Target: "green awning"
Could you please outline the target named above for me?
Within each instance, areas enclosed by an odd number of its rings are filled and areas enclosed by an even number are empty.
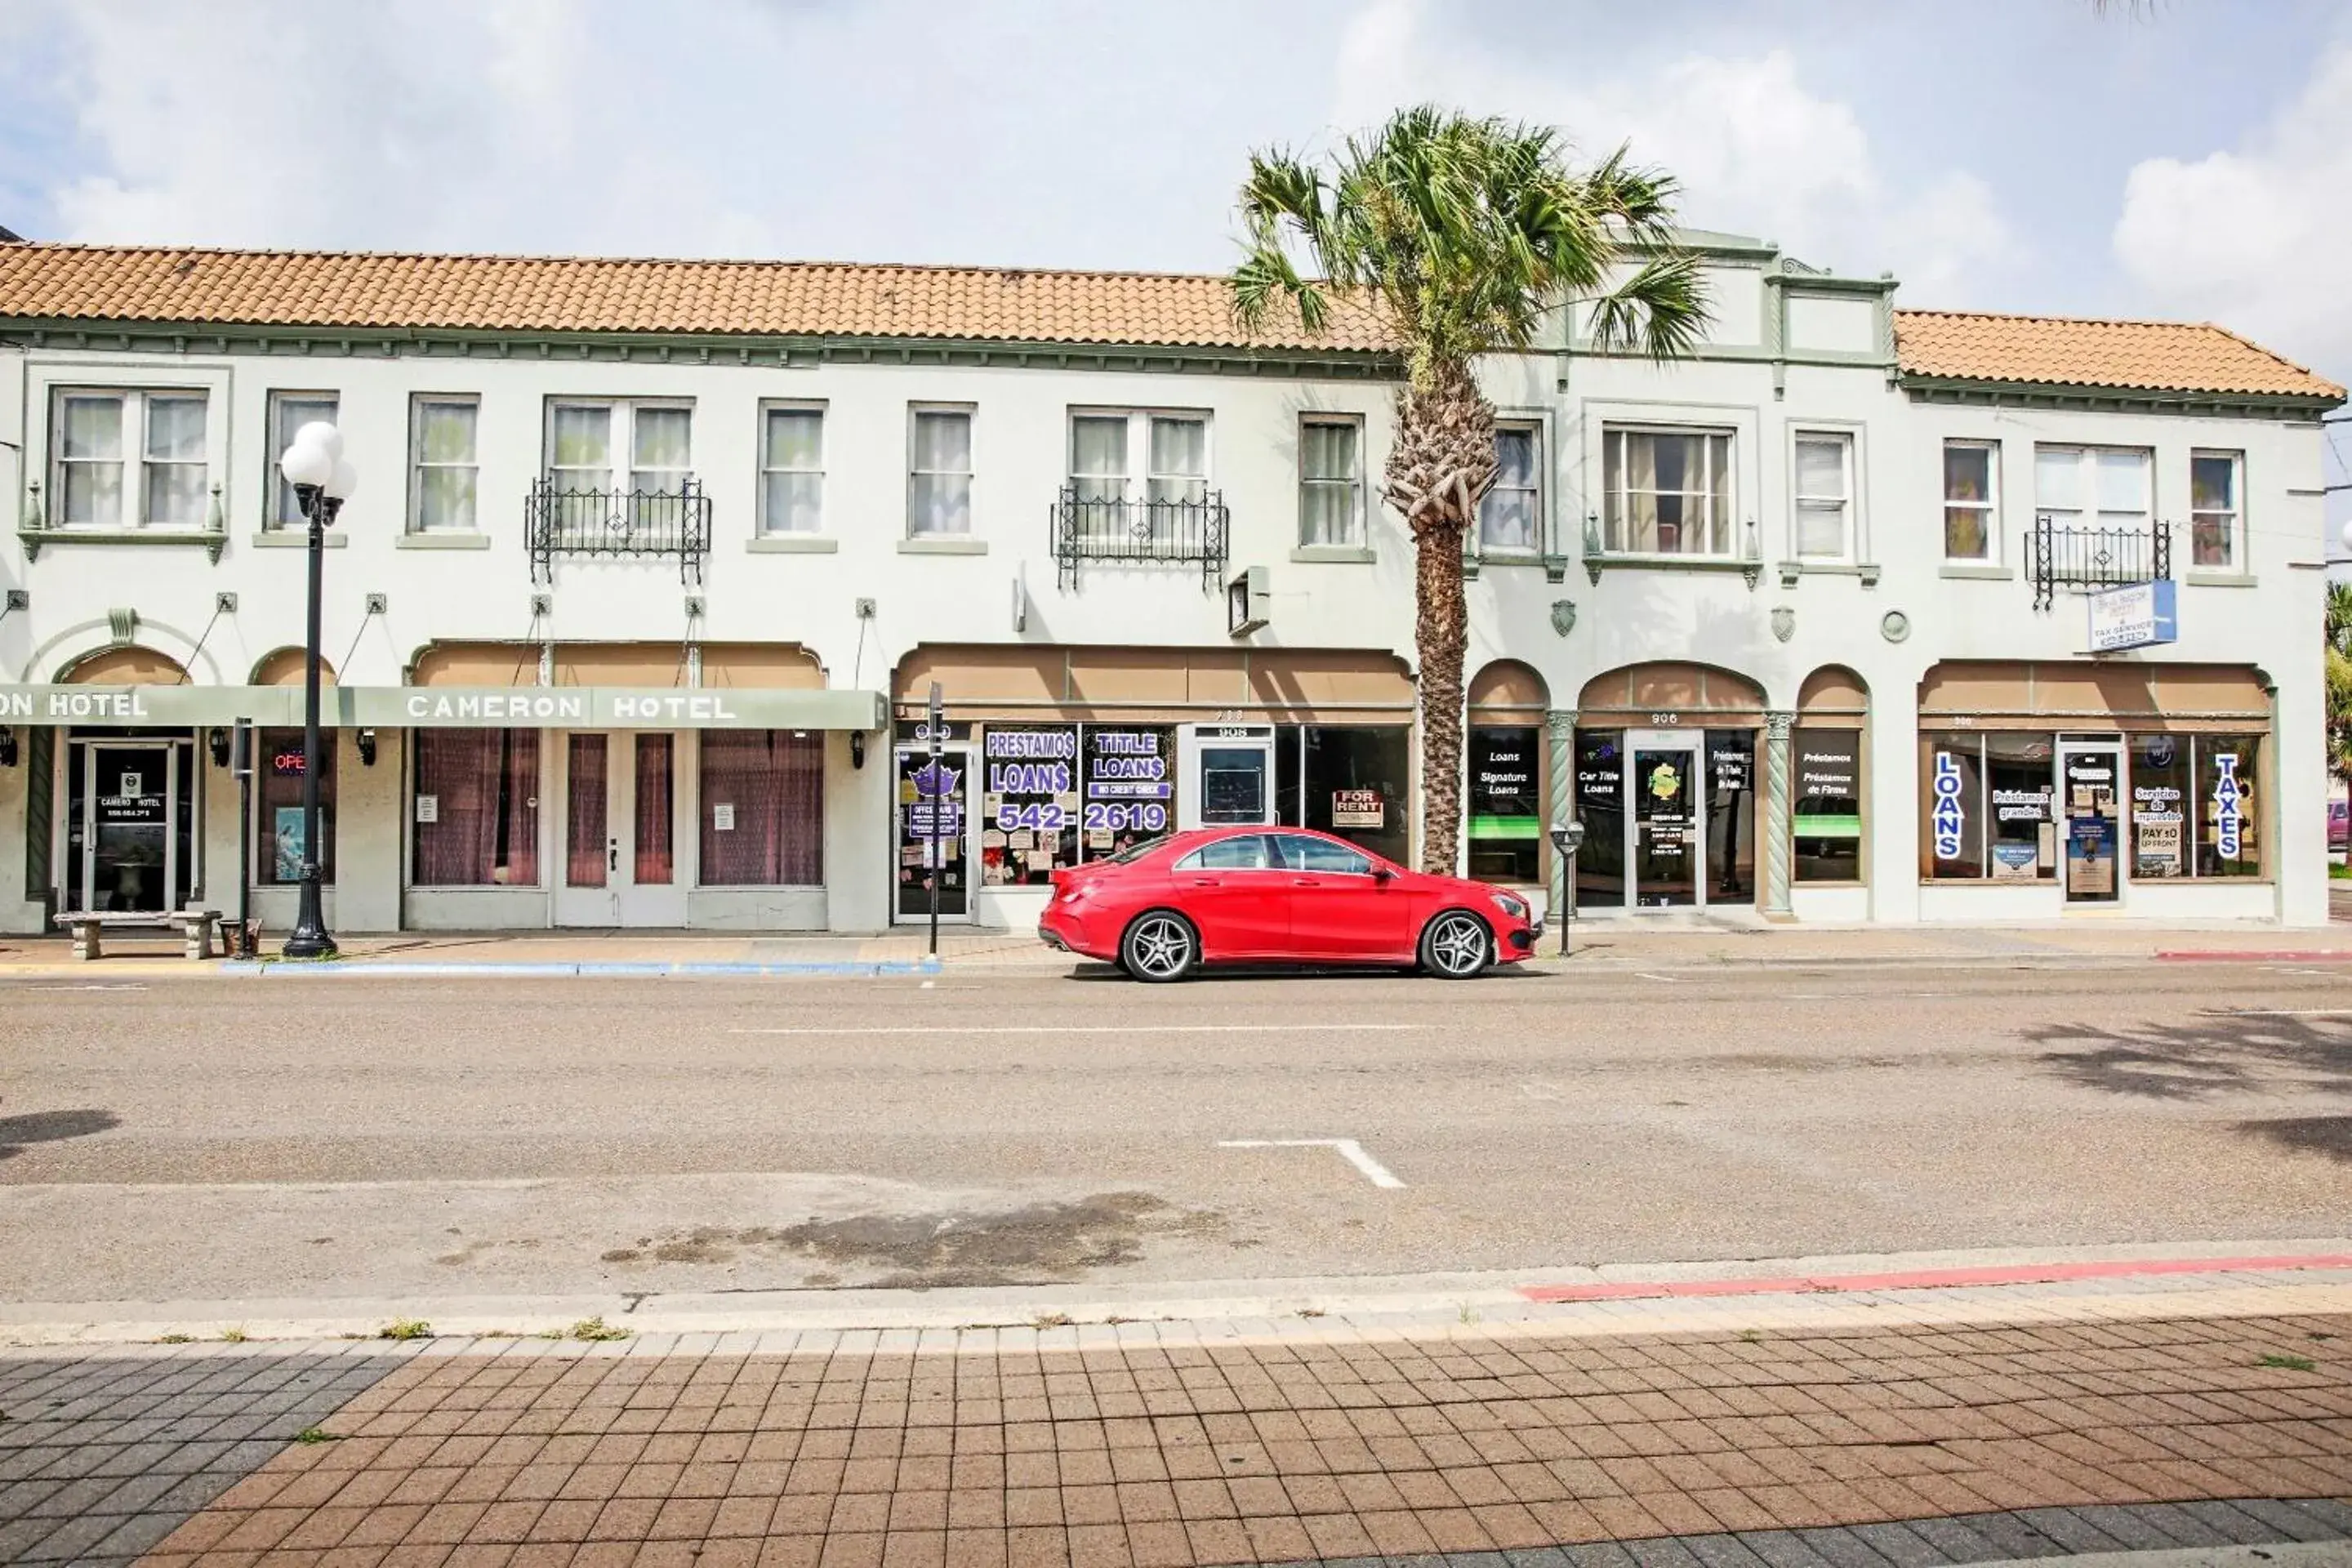
[[[322,723],[336,727],[539,728],[650,730],[729,728],[874,731],[887,723],[885,694],[866,690],[583,687],[494,688],[328,687],[322,693]],[[111,727],[226,725],[243,718],[270,728],[302,722],[303,693],[299,686],[128,685],[0,685],[0,723]]]

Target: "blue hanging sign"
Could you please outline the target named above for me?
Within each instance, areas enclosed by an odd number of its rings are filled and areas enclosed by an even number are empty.
[[[1931,816],[1935,857],[1941,860],[1956,860],[1962,856],[1965,819],[1961,798],[1967,784],[1956,758],[1949,752],[1937,752],[1935,755],[1932,788],[1935,801]]]
[[[2221,752],[2213,757],[2219,773],[2213,795],[2215,809],[2216,852],[2223,859],[2235,860],[2242,858],[2242,810],[2243,793],[2236,773],[2238,756],[2233,752]]]

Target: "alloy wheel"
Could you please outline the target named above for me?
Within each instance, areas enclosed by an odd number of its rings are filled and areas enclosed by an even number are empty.
[[[1431,964],[1448,977],[1463,977],[1477,973],[1487,963],[1488,940],[1485,927],[1473,916],[1457,912],[1443,916],[1429,935],[1428,949]]]
[[[1194,938],[1183,921],[1171,914],[1147,915],[1129,934],[1128,941],[1129,961],[1142,979],[1169,980],[1180,977],[1191,967]]]

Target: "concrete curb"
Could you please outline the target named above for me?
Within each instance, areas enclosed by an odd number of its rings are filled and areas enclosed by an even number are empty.
[[[774,962],[682,961],[408,963],[362,960],[302,963],[227,960],[216,966],[220,974],[258,978],[299,977],[540,978],[606,977],[632,978],[717,976],[776,977],[802,975],[866,977],[940,974],[943,961],[928,958],[916,960]]]

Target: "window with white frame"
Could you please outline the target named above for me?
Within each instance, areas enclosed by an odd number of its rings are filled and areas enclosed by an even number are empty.
[[[268,456],[271,480],[271,501],[263,521],[264,530],[304,529],[309,525],[293,487],[278,470],[278,458],[293,444],[294,437],[303,426],[313,422],[336,423],[339,400],[334,393],[273,391],[269,394],[270,446]]]
[[[1944,443],[1944,557],[1950,562],[1990,562],[1996,558],[1998,502],[1999,447],[1995,442],[1952,440]]]
[[[205,525],[208,472],[207,444],[208,395],[201,390],[68,390],[56,393],[52,430],[51,518],[58,526],[199,530]]]
[[[823,531],[823,409],[805,405],[769,405],[762,409],[760,529],[768,534],[814,534]]]
[[[556,494],[561,526],[609,526],[614,518],[625,515],[633,525],[649,526],[676,515],[677,501],[691,478],[691,406],[681,403],[558,399],[549,402],[546,448],[548,482]],[[616,483],[621,455],[627,460]]]
[[[1074,410],[1070,416],[1069,485],[1077,513],[1074,522],[1079,531],[1114,531],[1128,536],[1139,525],[1154,536],[1178,531],[1180,510],[1206,500],[1209,422],[1206,413],[1182,412]],[[1131,475],[1144,476],[1140,496],[1131,487]],[[1139,500],[1144,503],[1139,518],[1127,503]]]
[[[1729,557],[1734,553],[1732,438],[1730,432],[1609,426],[1604,428],[1604,550],[1612,553]]]
[[[2037,515],[2050,518],[2056,528],[2146,529],[2152,518],[2151,483],[2152,454],[2147,449],[2043,445],[2035,448],[2035,508]]]
[[[910,537],[961,537],[971,533],[973,414],[968,409],[918,406],[910,410],[908,531]]]
[[[2198,451],[2191,454],[2191,566],[2200,569],[2227,571],[2238,568],[2239,555],[2236,544],[2241,527],[2241,498],[2243,456],[2242,452]]]
[[[411,401],[409,526],[415,532],[472,531],[478,528],[478,401],[471,396],[421,395]]]
[[[1482,552],[1533,554],[1540,550],[1542,541],[1541,426],[1535,421],[1497,420],[1495,435],[1496,470],[1493,483],[1479,502],[1478,545]]]
[[[1795,547],[1800,561],[1845,561],[1853,554],[1853,438],[1850,433],[1801,431],[1794,436],[1792,466]]]
[[[1302,420],[1300,434],[1300,543],[1305,546],[1361,546],[1365,541],[1360,419],[1314,415]]]

